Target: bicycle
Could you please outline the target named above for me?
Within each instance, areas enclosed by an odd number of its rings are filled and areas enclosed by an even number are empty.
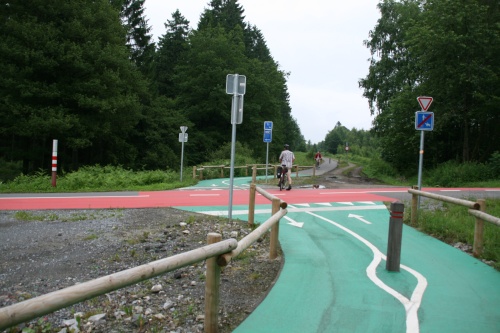
[[[287,176],[288,168],[285,167],[287,166],[281,166],[283,167],[278,167],[278,175],[279,181],[278,185],[280,189],[280,191],[287,188],[288,186],[288,178]]]

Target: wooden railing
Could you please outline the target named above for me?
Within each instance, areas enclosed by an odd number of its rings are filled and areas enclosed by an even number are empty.
[[[204,171],[214,169],[220,169],[220,178],[225,178],[225,169],[230,169],[230,166],[222,165],[213,165],[209,166],[200,166],[202,167],[193,166],[193,179],[204,180]],[[253,169],[253,182],[255,182],[256,172],[257,170],[261,170],[272,169],[274,175],[276,174],[278,165],[268,164],[270,165],[262,164],[251,164],[253,165],[234,166],[235,169],[245,169],[245,176],[248,176],[248,169]],[[299,171],[305,169],[313,169],[313,178],[315,175],[316,168],[314,165],[306,166],[294,165],[292,168],[292,173],[294,169],[298,178],[299,174]]]
[[[152,278],[183,267],[206,260],[205,307],[205,314],[204,331],[208,333],[218,332],[218,325],[220,273],[220,266],[224,266],[255,242],[271,228],[270,253],[270,258],[275,259],[277,254],[279,220],[287,213],[287,204],[261,189],[257,189],[263,196],[272,200],[273,204],[271,217],[257,228],[238,242],[234,239],[222,240],[220,234],[210,232],[207,236],[208,245],[203,247],[162,259],[66,288],[5,307],[0,308],[0,331],[21,323],[34,319],[72,305]],[[249,204],[249,217],[251,212],[253,225],[253,219],[255,207],[255,191],[253,191],[253,204]]]
[[[467,207],[470,214],[476,217],[474,234],[473,253],[475,257],[481,256],[483,249],[483,244],[484,220],[500,227],[500,218],[485,213],[486,207],[486,201],[483,199],[479,199],[475,202],[441,195],[417,190],[415,189],[411,189],[407,191],[412,194],[411,219],[411,225],[417,225],[418,196],[421,196],[437,200],[451,203]]]

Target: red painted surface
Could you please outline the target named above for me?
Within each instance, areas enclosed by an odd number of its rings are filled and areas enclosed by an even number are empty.
[[[0,210],[24,210],[47,209],[98,209],[121,208],[141,208],[187,206],[229,206],[229,190],[174,190],[172,191],[140,192],[136,194],[126,195],[120,193],[86,194],[48,194],[34,194],[29,197],[0,197]],[[395,201],[395,199],[383,196],[383,192],[407,192],[407,188],[372,188],[368,189],[293,189],[289,191],[269,190],[267,191],[290,204],[320,202],[343,202],[366,201]],[[249,201],[249,190],[234,190],[233,195],[233,205],[246,205]],[[471,191],[486,190],[477,188],[457,189],[434,189],[424,189],[424,191],[438,192],[450,190]],[[257,193],[256,204],[269,204],[269,200]],[[500,190],[500,189],[486,189],[490,190]]]

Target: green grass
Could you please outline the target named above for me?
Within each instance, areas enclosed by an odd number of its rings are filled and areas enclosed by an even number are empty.
[[[32,175],[20,175],[13,180],[5,183],[0,183],[0,192],[5,193],[28,193],[61,192],[80,192],[127,191],[141,190],[146,191],[167,190],[194,185],[197,181],[193,179],[190,173],[186,173],[181,183],[179,173],[172,171],[133,171],[120,167],[108,166],[102,167],[97,165],[82,167],[77,172],[65,173],[58,176],[56,187],[52,187],[51,178],[43,172],[39,172]]]
[[[451,245],[460,242],[472,246],[474,241],[475,217],[469,214],[467,208],[449,203],[443,203],[439,208],[429,209],[423,206],[419,213],[418,220],[416,225],[411,225],[409,213],[405,218],[405,223],[410,225],[433,237],[441,240]],[[484,229],[483,252],[480,258],[494,262],[493,267],[500,271],[500,227],[484,221]],[[486,199],[486,213],[498,217],[500,216],[500,199]],[[474,202],[475,199],[468,199]]]

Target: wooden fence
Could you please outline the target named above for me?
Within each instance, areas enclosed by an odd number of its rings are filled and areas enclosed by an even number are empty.
[[[203,172],[206,170],[215,169],[220,169],[220,178],[225,178],[225,169],[230,169],[230,166],[222,165],[213,165],[211,166],[200,166],[202,167],[193,166],[193,179],[203,180],[204,176]],[[257,170],[261,170],[272,169],[275,176],[279,165],[268,164],[270,165],[262,164],[251,164],[253,165],[234,166],[235,169],[245,169],[245,176],[248,176],[248,170],[251,169],[253,170],[252,176],[253,178],[253,182],[255,182],[256,172]],[[315,175],[316,168],[314,165],[310,166],[304,166],[294,165],[292,168],[292,173],[294,168],[295,170],[297,178],[299,175],[299,170],[308,169],[313,169],[313,178]]]
[[[474,234],[473,253],[475,257],[481,256],[483,249],[483,244],[484,220],[500,227],[500,218],[485,213],[486,207],[486,203],[484,199],[479,199],[475,202],[441,195],[417,190],[415,189],[411,189],[407,191],[412,194],[411,219],[411,225],[417,225],[417,217],[418,197],[421,196],[437,200],[451,203],[467,207],[470,214],[476,217]]]
[[[220,234],[210,232],[207,236],[208,245],[203,247],[162,259],[69,287],[5,307],[0,308],[0,331],[16,325],[42,316],[72,305],[152,278],[192,264],[206,260],[205,305],[205,313],[204,332],[209,333],[218,333],[218,316],[220,276],[220,266],[224,266],[255,242],[271,228],[270,253],[270,258],[275,259],[277,254],[279,220],[287,213],[287,204],[259,188],[259,193],[273,202],[273,207],[271,217],[257,228],[238,242],[234,239],[229,239],[222,241]],[[255,205],[255,191],[253,191],[253,204],[249,204],[249,216],[251,211],[253,225],[253,220]]]

